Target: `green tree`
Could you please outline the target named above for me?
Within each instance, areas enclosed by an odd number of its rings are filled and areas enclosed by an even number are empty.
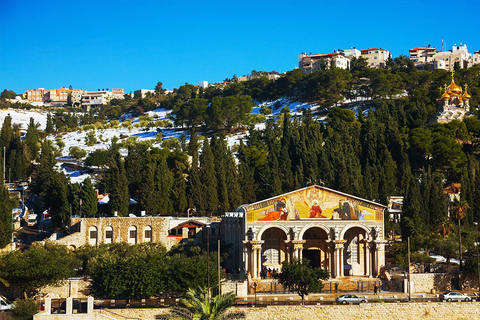
[[[309,263],[311,262],[306,259],[301,260],[295,259],[291,262],[283,262],[281,272],[274,276],[281,284],[289,290],[297,293],[302,298],[302,304],[304,304],[305,296],[311,293],[319,292],[323,286],[320,280],[327,280],[330,276],[329,272],[320,268],[310,268]]]
[[[80,197],[82,202],[81,205],[81,212],[82,216],[89,217],[95,217],[98,211],[98,207],[97,196],[96,192],[89,178],[88,178],[83,181],[81,188],[81,193]]]
[[[65,246],[49,244],[43,245],[39,244],[35,244],[25,251],[14,251],[0,257],[0,260],[5,263],[5,267],[0,269],[0,277],[4,278],[11,284],[29,295],[33,294],[39,288],[46,285],[54,285],[67,278],[75,274],[75,270],[79,265],[79,261],[75,259],[74,255]]]
[[[30,121],[27,130],[26,136],[24,141],[27,147],[29,157],[27,157],[31,160],[37,159],[36,158],[40,149],[40,144],[41,146],[38,130],[37,131],[38,124],[35,123],[33,118],[30,118]]]
[[[0,248],[4,247],[11,242],[12,228],[12,213],[13,205],[8,193],[8,191],[2,180],[0,184]]]
[[[51,113],[48,113],[47,116],[46,126],[45,131],[47,134],[51,134],[54,133],[54,127],[52,118]]]
[[[69,148],[69,155],[73,157],[73,158],[80,159],[86,157],[87,153],[85,150],[80,148],[81,147],[75,146],[73,146]]]
[[[215,174],[216,169],[215,160],[207,138],[204,141],[201,157],[200,155],[200,176],[203,186],[204,201],[203,205],[205,209],[211,212],[214,212],[218,210],[219,203],[218,196],[218,185],[217,178]]]
[[[129,201],[128,184],[125,171],[124,164],[118,151],[113,151],[113,156],[109,159],[107,164],[109,168],[105,172],[102,180],[105,186],[106,191],[109,192],[109,207],[111,213],[117,212],[121,216],[128,216]]]

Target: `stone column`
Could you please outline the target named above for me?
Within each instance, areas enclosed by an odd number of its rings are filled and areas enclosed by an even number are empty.
[[[261,269],[261,257],[259,256],[261,252],[262,247],[262,243],[265,241],[251,240],[253,241],[250,241],[252,245],[253,257],[253,271],[252,278],[257,279],[259,278],[259,272]]]
[[[370,263],[370,255],[371,257],[370,248],[370,242],[369,244],[368,240],[364,240],[364,251],[365,249],[364,256],[364,275],[367,276],[371,277],[372,273],[371,274]]]
[[[93,315],[94,305],[94,298],[92,297],[88,297],[87,302],[87,314],[92,315]]]
[[[51,298],[47,298],[45,299],[44,308],[45,312],[44,314],[50,315],[51,313]]]
[[[245,276],[249,270],[250,271],[251,268],[249,264],[250,260],[249,259],[250,252],[249,254],[249,249],[248,247],[250,242],[247,240],[243,240],[245,241],[242,241],[244,245],[243,248],[243,258],[244,260]]]
[[[334,264],[335,276],[336,278],[341,277],[342,277],[344,272],[343,259],[343,253],[344,245],[346,242],[346,240],[334,240],[334,248],[335,252],[334,257]]]
[[[290,253],[291,255],[290,240],[286,240],[284,241],[285,243],[285,261],[288,263],[290,263],[291,260]]]
[[[73,299],[72,297],[68,297],[67,299],[66,297],[66,314],[69,315],[73,314]]]
[[[301,259],[302,255],[303,246],[306,241],[307,240],[294,240],[290,242],[292,242],[294,246],[295,256],[296,259]]]
[[[374,255],[374,276],[378,276],[380,273],[380,269],[383,264],[384,266],[384,248],[386,241],[384,240],[376,240],[375,242]]]

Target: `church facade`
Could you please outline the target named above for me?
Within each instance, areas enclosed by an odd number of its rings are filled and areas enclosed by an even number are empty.
[[[469,101],[471,97],[467,90],[469,85],[465,84],[465,89],[462,94],[462,88],[455,83],[454,78],[454,71],[452,71],[450,86],[444,85],[444,92],[441,98],[437,100],[437,109],[436,122],[441,123],[447,123],[456,120],[462,121],[465,117],[471,115],[469,111],[470,108]]]
[[[320,267],[329,271],[332,277],[355,276],[377,276],[385,263],[385,249],[383,213],[386,207],[380,204],[327,188],[314,185],[240,207],[234,212],[227,213],[222,219],[224,241],[232,245],[231,267],[243,269],[254,279],[259,279],[262,268],[280,271],[283,262],[305,258],[309,260],[312,267]]]

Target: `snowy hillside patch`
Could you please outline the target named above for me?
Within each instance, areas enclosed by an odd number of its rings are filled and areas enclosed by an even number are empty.
[[[21,126],[20,128],[26,130],[30,121],[30,118],[34,117],[34,121],[40,125],[39,129],[44,130],[46,126],[47,112],[36,110],[9,109],[0,109],[0,123],[3,124],[6,116],[10,115],[12,118],[12,125],[17,124]]]

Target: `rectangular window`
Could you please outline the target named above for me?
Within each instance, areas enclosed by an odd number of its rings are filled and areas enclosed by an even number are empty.
[[[136,234],[136,230],[130,230],[130,238],[134,239],[134,237],[135,239],[137,235]]]
[[[112,239],[113,237],[113,231],[109,230],[111,231],[106,231],[106,236],[104,236],[108,239]]]
[[[95,230],[91,230],[90,233],[90,238],[92,239],[96,239],[97,237],[97,231]]]

